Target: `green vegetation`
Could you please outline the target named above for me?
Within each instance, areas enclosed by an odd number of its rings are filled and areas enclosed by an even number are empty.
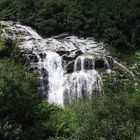
[[[93,36],[98,40],[102,40],[107,43],[112,47],[123,53],[129,54],[138,49],[139,49],[140,37],[139,28],[140,30],[140,7],[140,1],[138,0],[80,0],[0,0],[0,20],[9,20],[20,21],[21,23],[29,25],[35,28],[37,31],[43,35],[48,36],[60,33],[67,32],[71,34],[75,34],[83,36]]]
[[[140,136],[140,91],[140,87],[136,86],[127,80],[123,81],[118,81],[117,83],[113,83],[112,80],[114,79],[108,79],[104,87],[104,95],[100,96],[94,96],[93,100],[91,102],[87,101],[83,102],[84,101],[80,101],[80,102],[75,104],[72,108],[74,109],[77,114],[80,125],[80,126],[73,137],[77,140],[113,140],[111,139],[118,140],[139,140]]]
[[[104,41],[113,55],[122,59],[126,58],[132,62],[131,66],[134,73],[136,75],[135,80],[126,75],[121,80],[117,76],[104,80],[104,94],[100,96],[95,95],[90,99],[77,101],[64,109],[62,109],[54,105],[50,105],[46,102],[41,100],[36,90],[36,79],[33,74],[25,71],[23,66],[24,60],[21,56],[20,51],[15,42],[9,39],[0,38],[0,139],[3,140],[140,140],[140,79],[140,54],[139,50],[140,40],[140,0],[0,0],[0,20],[8,20],[19,21],[24,24],[34,27],[40,33],[44,36],[50,36],[65,32],[82,36],[92,36],[101,41]]]
[[[7,41],[1,37],[0,45],[1,47],[0,54],[0,107],[0,138],[3,140],[48,140],[92,140],[122,140],[122,139],[126,140],[130,139],[134,140],[138,140],[140,137],[140,90],[139,81],[135,82],[132,78],[127,76],[122,80],[114,80],[115,76],[104,81],[104,94],[100,96],[95,95],[90,99],[79,101],[77,101],[72,105],[62,109],[53,105],[50,105],[46,102],[41,100],[36,90],[36,79],[32,74],[25,71],[22,65],[22,59],[20,56],[20,52],[15,43],[6,43]],[[135,64],[134,70],[137,71],[139,70],[139,62]],[[135,61],[140,59],[138,51],[135,56]],[[127,79],[131,79],[131,82]]]
[[[30,73],[26,72],[20,63],[19,58],[20,54],[19,50],[14,43],[10,43],[7,47],[5,39],[1,38],[0,47],[1,45],[0,56],[0,112],[0,139],[5,140],[46,140],[51,137],[61,137],[66,138],[70,136],[74,131],[77,126],[75,114],[74,112],[67,109],[62,109],[53,105],[48,105],[48,102],[42,101],[37,93],[36,88],[36,80],[34,76]]]

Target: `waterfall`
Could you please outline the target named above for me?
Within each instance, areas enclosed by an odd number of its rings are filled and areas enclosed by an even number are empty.
[[[48,102],[52,104],[53,103],[59,105],[64,106],[63,97],[64,89],[63,85],[64,81],[64,74],[63,61],[61,56],[54,52],[50,51],[44,51],[39,55],[38,56],[38,61],[37,66],[41,73],[38,78],[38,89],[40,89],[43,91],[39,92],[45,96],[43,97],[47,97]]]
[[[94,69],[95,61],[93,56],[86,55],[82,55],[80,56],[76,59],[74,67],[74,71],[78,71],[79,70],[83,71],[87,69],[89,70],[90,69]]]
[[[64,72],[62,64],[62,58],[56,53],[52,52],[48,51],[50,52],[46,52],[46,58],[44,64],[44,66],[48,72],[49,89],[48,92],[48,102],[51,103],[55,103],[59,104],[63,106],[63,82]]]
[[[41,79],[40,78],[38,79],[42,90],[46,85],[42,81],[42,80],[44,76],[44,69],[47,73],[47,80],[48,82],[46,84],[48,84],[46,93],[43,90],[42,93],[47,94],[48,94],[47,98],[49,103],[53,103],[59,105],[63,107],[65,103],[66,104],[71,103],[76,99],[81,98],[85,98],[89,97],[93,94],[92,93],[101,91],[101,78],[97,71],[95,70],[94,66],[95,64],[94,57],[85,55],[77,57],[74,64],[74,71],[68,76],[65,69],[65,63],[63,63],[63,59],[60,55],[55,52],[49,51],[44,51],[42,55],[44,55],[44,57],[40,58],[38,64],[40,65],[39,68],[43,68],[42,74],[42,78]],[[39,54],[38,57],[40,57]]]
[[[101,85],[102,81],[100,76],[96,70],[94,68],[94,61],[93,57],[79,56],[76,60],[74,66],[74,71],[70,77],[70,81],[67,86],[67,92],[68,99],[67,99],[69,103],[70,103],[76,99],[79,98],[83,98],[90,97],[94,92],[101,91]],[[87,63],[89,65],[84,65]],[[90,58],[89,62],[88,59],[88,58]]]
[[[27,58],[30,63],[30,65],[28,69],[36,75],[37,79],[37,87],[38,91],[44,99],[47,99],[49,103],[59,105],[63,107],[65,104],[70,103],[79,98],[86,98],[90,96],[95,93],[99,93],[101,90],[102,81],[101,76],[96,69],[100,68],[104,70],[110,69],[110,65],[106,57],[107,53],[103,46],[103,43],[96,42],[93,38],[89,38],[85,39],[74,36],[66,36],[59,35],[56,37],[48,38],[44,39],[39,35],[31,28],[26,26],[21,25],[18,23],[4,22],[0,22],[0,25],[4,25],[3,36],[6,34],[6,37],[17,39],[23,55]],[[9,35],[6,33],[6,29],[10,29],[12,31]]]

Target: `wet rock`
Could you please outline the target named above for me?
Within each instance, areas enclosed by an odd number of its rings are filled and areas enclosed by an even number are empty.
[[[46,93],[42,92],[41,96],[42,98],[42,99],[46,100],[48,97]]]
[[[70,98],[68,94],[68,91],[65,91],[64,96],[64,105],[68,105],[72,102],[70,102]]]
[[[72,61],[76,59],[76,58],[82,54],[84,54],[80,51],[75,50],[77,51],[73,52],[71,52],[63,55],[62,58],[63,56],[63,60],[68,61]],[[71,55],[71,53],[72,53],[72,54]]]
[[[32,54],[32,51],[28,49],[23,49],[22,47],[21,52],[21,54],[27,54],[25,55]]]
[[[32,73],[33,73],[34,69],[34,67],[33,69],[32,67],[27,70]]]
[[[45,59],[46,55],[46,53],[42,53],[44,52],[40,53],[39,54],[39,55],[41,59]]]
[[[37,56],[33,54],[32,55],[28,55],[28,57],[30,60],[31,61],[35,63],[37,63],[39,61]]]
[[[74,70],[74,61],[71,61],[67,64],[66,69],[67,73],[72,73]]]
[[[43,76],[47,76],[48,78],[48,71],[44,68],[42,66],[41,71],[41,72]]]
[[[76,56],[77,57],[83,54],[83,52],[79,50],[75,52]]]
[[[43,84],[46,86],[49,84],[48,77],[49,76],[44,76],[43,79]]]
[[[68,51],[62,51],[60,50],[55,53],[57,53],[61,56],[65,55],[69,55],[71,53]]]
[[[114,65],[114,61],[112,57],[106,57],[107,60],[109,64],[109,68],[112,69],[113,69]]]
[[[70,34],[68,33],[64,33],[60,34],[56,36],[53,37],[56,39],[63,39],[63,38],[68,36]]]
[[[38,77],[42,76],[42,74],[40,68],[36,67],[33,67],[35,68],[31,68],[33,69],[33,73]]]
[[[48,96],[47,90],[46,92],[45,87],[37,87],[38,92],[42,99],[47,99],[47,94]]]
[[[63,60],[67,61],[71,61],[75,59],[75,57],[72,57],[65,55],[63,56]]]
[[[81,64],[81,60],[79,61],[77,61],[75,66],[76,66],[75,70],[76,68],[76,71],[80,71],[82,69]]]
[[[12,46],[13,42],[13,40],[11,38],[7,37],[6,39],[5,37],[5,42],[6,46]]]
[[[93,59],[85,58],[84,63],[84,67],[86,70],[90,70],[94,69],[94,60]]]
[[[104,60],[102,59],[98,59],[96,60],[95,61],[95,69],[100,69],[104,68]]]
[[[37,77],[37,87],[43,87],[44,86],[42,77]]]

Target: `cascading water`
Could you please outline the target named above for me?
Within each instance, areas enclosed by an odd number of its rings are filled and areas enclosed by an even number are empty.
[[[62,59],[58,54],[54,52],[49,51],[44,53],[46,53],[46,58],[44,60],[44,64],[43,64],[45,69],[47,70],[48,74],[48,83],[49,81],[48,86],[49,84],[48,91],[48,102],[51,103],[56,103],[63,106],[64,105],[63,102],[63,90],[64,92],[63,81],[64,73]]]
[[[84,56],[79,56],[76,60],[74,66],[74,71],[70,77],[70,81],[67,86],[67,90],[65,91],[69,92],[67,94],[69,103],[70,103],[74,100],[78,98],[85,98],[90,96],[94,92],[101,91],[101,78],[97,71],[94,68],[94,64],[95,62],[93,58],[88,56],[89,57]],[[88,61],[88,58],[90,58],[91,61]]]
[[[67,103],[71,103],[73,101],[78,98],[85,98],[90,96],[96,92],[101,92],[101,75],[97,72],[96,68],[101,68],[105,69],[105,64],[107,69],[109,69],[109,64],[106,58],[107,53],[103,46],[103,43],[98,43],[92,39],[85,39],[74,36],[61,37],[57,36],[58,37],[44,39],[35,32],[32,28],[25,26],[21,25],[18,23],[4,22],[0,22],[0,26],[4,26],[3,32],[3,36],[10,38],[14,38],[18,40],[19,46],[22,50],[24,55],[30,62],[30,70],[36,75],[37,79],[38,90],[42,97],[47,99],[49,103],[54,103],[63,106]],[[11,30],[10,36],[5,33],[7,28]]]
[[[95,69],[95,61],[93,56],[87,55],[82,55],[80,56],[76,59],[74,67],[74,71],[78,71],[81,70],[82,71],[91,69]]]

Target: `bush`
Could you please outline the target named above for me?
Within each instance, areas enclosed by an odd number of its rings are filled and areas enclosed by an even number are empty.
[[[77,114],[80,126],[77,130],[73,139],[80,140],[86,140],[84,139],[91,140],[105,139],[109,140],[113,139],[117,140],[128,139],[139,139],[140,137],[140,103],[139,104],[140,96],[140,87],[135,87],[133,83],[129,82],[120,81],[120,82],[114,84],[114,85],[109,83],[111,82],[106,82],[106,84],[104,90],[104,95],[100,96],[95,96],[92,101],[79,102],[74,105],[73,108]]]
[[[42,140],[47,139],[51,137],[53,138],[58,137],[66,138],[70,137],[72,133],[73,133],[77,126],[75,114],[71,111],[67,109],[64,110],[54,105],[49,105],[46,101],[42,101],[37,93],[36,86],[37,81],[34,75],[28,72],[26,72],[21,64],[22,57],[20,55],[20,51],[17,47],[15,43],[9,45],[5,43],[4,39],[1,39],[0,45],[2,49],[0,50],[0,54],[2,54],[0,58],[0,107],[1,105],[0,112],[0,138],[4,140],[27,140],[31,139],[36,140]]]

